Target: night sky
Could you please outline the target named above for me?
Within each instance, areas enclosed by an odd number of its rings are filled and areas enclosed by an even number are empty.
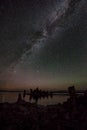
[[[75,85],[77,89],[87,89],[87,50],[87,0],[0,0],[0,85],[1,89],[20,89],[25,88],[27,89],[31,87],[33,88],[36,87],[47,89],[67,89],[67,87],[71,85]]]

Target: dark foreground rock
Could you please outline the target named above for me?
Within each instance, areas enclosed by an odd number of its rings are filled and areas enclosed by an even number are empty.
[[[75,97],[75,94],[73,99],[72,92],[71,93],[71,98],[70,98],[65,102],[63,104],[59,104],[53,105],[43,106],[35,104],[32,104],[21,99],[20,94],[17,102],[12,104],[6,103],[1,103],[0,106],[0,130],[87,130],[87,94],[86,92],[83,96]],[[72,91],[74,89],[72,88],[68,91]]]

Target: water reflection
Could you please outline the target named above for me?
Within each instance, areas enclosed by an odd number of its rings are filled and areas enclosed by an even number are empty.
[[[53,104],[62,103],[67,100],[68,96],[66,95],[61,94],[59,95],[55,95],[52,97],[48,96],[50,97],[40,98],[38,100],[38,104],[44,105]],[[17,101],[18,96],[19,92],[0,92],[0,102],[7,102],[12,103]],[[24,100],[28,102],[31,101],[31,103],[34,103],[36,101],[34,99],[29,96],[31,95],[26,95],[28,96],[25,96]]]
[[[30,95],[29,101],[31,102],[32,98],[35,102],[36,103],[38,103],[38,100],[43,98],[43,99],[47,98],[48,100],[49,96],[51,99],[53,97],[53,93],[51,92],[39,90],[37,87],[35,90],[29,91],[31,92],[27,95]],[[23,98],[25,94],[26,95],[24,90],[23,96]]]
[[[33,99],[35,102],[36,103],[38,103],[38,101],[43,100],[48,100],[49,98],[53,98],[53,95],[51,94],[47,95],[49,94],[45,95],[38,95],[40,96],[36,95],[31,95],[29,96],[29,100],[31,103]]]

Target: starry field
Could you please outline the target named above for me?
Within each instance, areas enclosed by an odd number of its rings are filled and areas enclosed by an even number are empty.
[[[66,89],[68,86],[73,85],[77,86],[77,89],[86,89],[87,87],[87,30],[87,0],[28,0],[0,0],[0,89],[17,89],[28,88],[33,87],[31,88],[38,87],[46,89]]]

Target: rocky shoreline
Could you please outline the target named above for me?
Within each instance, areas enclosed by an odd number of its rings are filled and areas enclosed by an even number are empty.
[[[18,98],[17,102],[13,103],[0,103],[0,130],[55,130],[87,130],[87,92],[85,91],[84,95],[82,95],[76,96],[75,92],[74,91],[74,87],[70,87],[69,89],[70,97],[67,101],[62,104],[50,105],[45,106],[39,105],[35,103],[31,104],[33,103],[26,102],[23,100]]]

